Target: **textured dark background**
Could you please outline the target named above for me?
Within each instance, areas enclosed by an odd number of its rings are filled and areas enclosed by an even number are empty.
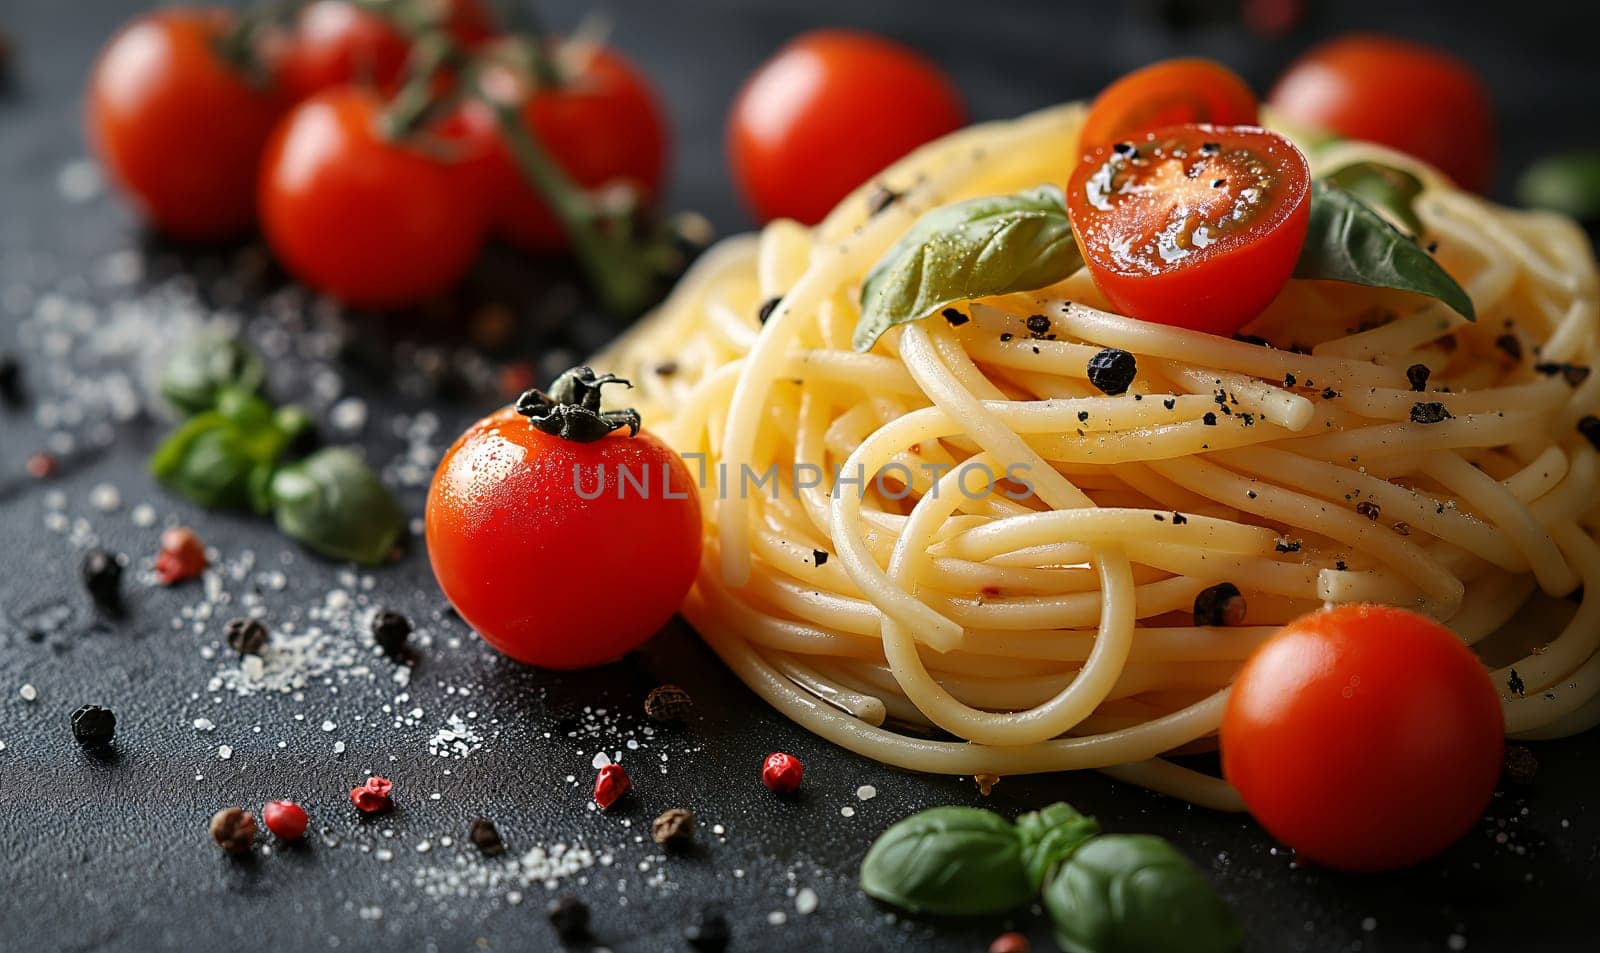
[[[512,352],[542,356],[541,373],[602,342],[615,328],[584,313],[555,268],[533,272],[502,259],[481,269],[456,308],[394,319],[308,319],[290,291],[287,320],[259,314],[258,301],[280,281],[249,246],[198,255],[150,241],[85,172],[77,111],[83,76],[98,44],[141,3],[128,0],[0,0],[0,26],[18,45],[14,82],[0,98],[0,348],[23,351],[33,402],[0,418],[0,950],[516,950],[553,948],[542,885],[469,889],[440,899],[417,886],[432,870],[485,871],[460,841],[473,815],[495,817],[513,851],[575,841],[615,859],[561,883],[594,906],[597,942],[614,950],[675,950],[690,910],[717,902],[734,921],[734,949],[977,950],[1013,922],[1051,949],[1040,917],[945,924],[897,917],[860,896],[853,871],[872,836],[906,812],[943,803],[984,803],[1010,815],[1064,797],[1117,831],[1154,831],[1176,840],[1243,916],[1253,951],[1592,950],[1592,902],[1600,892],[1600,820],[1593,806],[1597,736],[1538,746],[1543,768],[1534,785],[1501,791],[1480,828],[1442,858],[1410,873],[1356,878],[1298,867],[1246,818],[1213,814],[1088,775],[1006,779],[985,802],[969,781],[902,774],[828,747],[764,708],[680,625],[617,666],[564,677],[519,668],[488,651],[443,609],[420,548],[364,583],[293,548],[258,520],[196,511],[153,486],[141,464],[166,425],[140,413],[125,421],[83,375],[120,302],[159,313],[169,295],[227,305],[242,286],[248,334],[274,354],[273,391],[310,402],[324,420],[335,396],[358,395],[371,412],[357,439],[391,475],[427,465],[451,435],[498,400],[479,385]],[[1201,52],[1236,65],[1260,88],[1316,36],[1351,28],[1382,29],[1443,43],[1475,62],[1491,82],[1503,122],[1501,193],[1528,159],[1561,145],[1596,145],[1595,15],[1568,3],[1317,3],[1298,30],[1272,43],[1221,23],[1173,27],[1207,3],[618,2],[615,40],[659,81],[677,129],[675,205],[706,211],[725,233],[747,225],[730,194],[719,147],[722,118],[739,80],[787,36],[810,26],[845,23],[884,31],[933,53],[959,80],[976,119],[1004,116],[1092,92],[1125,69],[1164,55]],[[348,592],[358,611],[383,603],[413,614],[426,633],[407,689],[382,658],[351,660],[293,694],[241,697],[209,685],[232,661],[214,650],[229,604],[213,608],[199,583],[164,591],[144,579],[160,524],[193,524],[233,567],[256,561],[221,587],[236,601],[256,589],[272,623],[302,629],[332,588]],[[209,843],[204,823],[218,807],[292,796],[310,808],[314,833],[306,845],[230,862]],[[129,556],[127,618],[98,619],[76,583],[76,566],[90,537]],[[455,345],[480,300],[512,303],[523,337],[484,362]],[[621,751],[637,782],[631,802],[603,818],[586,808],[595,750]],[[677,680],[700,701],[687,726],[646,736],[638,703],[652,685]],[[114,754],[90,758],[71,741],[67,714],[85,702],[112,706],[120,717]],[[665,859],[642,832],[660,809],[693,807],[705,828],[694,852]],[[774,800],[756,780],[760,757],[776,748],[798,753],[809,765],[803,797]],[[370,770],[396,780],[397,811],[378,820],[357,818],[344,794]],[[483,743],[462,760],[430,755],[427,740],[453,714],[468,714]],[[21,474],[29,453],[52,444],[60,451],[60,473],[40,483]],[[579,4],[546,4],[557,27],[575,23]],[[808,887],[821,899],[815,913],[797,914],[793,895]],[[366,648],[339,618],[329,639]],[[133,519],[140,503],[154,507],[156,527]],[[421,490],[405,488],[405,505],[420,515]]]

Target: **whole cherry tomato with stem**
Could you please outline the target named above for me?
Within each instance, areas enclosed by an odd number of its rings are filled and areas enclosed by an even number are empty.
[[[316,0],[299,10],[279,65],[280,82],[298,100],[324,89],[347,84],[370,86],[385,91],[394,91],[402,80],[413,46],[410,32],[441,27],[466,49],[477,46],[496,33],[495,18],[482,0],[401,0],[383,3],[356,0]]]
[[[601,388],[625,382],[578,367],[557,379],[548,394],[528,390],[516,403],[473,424],[445,453],[430,487],[425,516],[428,556],[441,589],[465,621],[500,652],[525,663],[556,669],[582,668],[614,660],[651,638],[677,610],[698,572],[702,544],[699,494],[693,476],[678,454],[640,427],[637,413],[601,410]]]
[[[957,88],[934,63],[904,46],[866,32],[823,30],[804,34],[783,47],[746,82],[730,113],[727,132],[728,156],[736,181],[748,207],[763,221],[787,216],[809,225],[821,221],[846,195],[911,150],[963,126],[966,116]]]
[[[419,99],[425,108],[428,96],[403,97],[391,108],[376,92],[353,87],[325,90],[302,103],[287,117],[266,152],[260,188],[261,217],[270,247],[291,273],[313,287],[358,308],[389,309],[410,305],[445,291],[463,277],[482,244],[486,225],[486,201],[464,158],[469,148],[425,124],[427,108],[401,109]],[[417,81],[424,89],[431,77],[424,72]]]
[[[95,152],[118,187],[147,222],[166,235],[187,241],[215,241],[237,238],[254,223],[256,183],[263,149],[288,103],[270,83],[271,64],[262,60],[256,19],[236,19],[230,11],[217,8],[167,8],[141,16],[118,32],[100,55],[90,76],[87,110],[89,136]]]
[[[1196,57],[1161,61],[1125,75],[1104,89],[1095,99],[1080,131],[1080,149],[1085,150],[1115,142],[1160,127],[1203,122],[1214,126],[1257,125],[1259,113],[1256,98],[1244,80],[1220,64]]]
[[[1505,727],[1502,706],[1486,669],[1460,639],[1433,619],[1387,606],[1349,605],[1315,613],[1287,625],[1256,650],[1234,680],[1220,733],[1223,773],[1261,825],[1308,861],[1350,871],[1383,871],[1413,865],[1437,854],[1472,829],[1489,803],[1501,771]]]
[[[1269,97],[1270,104],[1289,119],[1326,129],[1346,137],[1375,142],[1403,151],[1436,167],[1466,189],[1481,192],[1489,187],[1494,169],[1496,144],[1492,103],[1488,91],[1469,64],[1446,53],[1420,43],[1379,35],[1354,35],[1337,38],[1309,51],[1282,76]]]
[[[1267,307],[1289,279],[1302,248],[1309,222],[1310,170],[1304,155],[1287,139],[1261,128],[1182,125],[1147,132],[1120,142],[1091,149],[1070,178],[1066,205],[1075,237],[1097,287],[1116,310],[1139,319],[1223,335],[1232,334]]]

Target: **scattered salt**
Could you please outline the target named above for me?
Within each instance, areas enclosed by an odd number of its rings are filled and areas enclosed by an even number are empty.
[[[35,687],[31,684],[24,684],[19,691],[20,697],[25,701],[31,702],[37,699],[38,693]]]
[[[871,785],[863,785],[857,788],[856,794],[859,800],[863,801],[867,801],[877,796],[877,791],[875,787]]]

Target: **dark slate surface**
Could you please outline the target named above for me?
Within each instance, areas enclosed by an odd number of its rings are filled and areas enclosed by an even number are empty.
[[[445,612],[419,548],[394,567],[356,576],[307,556],[252,518],[199,512],[155,488],[141,466],[165,425],[142,413],[123,420],[116,374],[134,344],[159,352],[194,292],[222,307],[240,299],[252,339],[275,354],[274,392],[310,402],[330,435],[329,402],[355,394],[370,411],[356,438],[397,482],[416,481],[448,438],[497,399],[474,385],[494,370],[455,345],[479,299],[512,301],[523,339],[494,355],[547,353],[546,369],[605,340],[613,328],[584,314],[555,268],[537,274],[505,260],[482,269],[459,305],[431,315],[360,321],[261,317],[261,311],[307,312],[295,296],[261,299],[281,281],[250,247],[200,255],[151,243],[86,174],[76,112],[82,76],[97,44],[138,2],[3,0],[0,24],[22,47],[17,79],[0,108],[0,348],[23,350],[34,399],[29,409],[0,411],[0,942],[4,950],[552,949],[541,907],[555,893],[572,891],[594,906],[597,943],[614,950],[678,950],[688,913],[711,901],[729,913],[738,950],[977,950],[1012,920],[948,924],[898,918],[858,893],[852,873],[872,836],[907,811],[944,803],[984,804],[1012,814],[1064,797],[1114,829],[1173,837],[1243,915],[1253,951],[1590,949],[1600,830],[1591,795],[1600,737],[1540,745],[1543,769],[1534,785],[1501,791],[1481,827],[1442,859],[1410,873],[1358,879],[1298,867],[1247,819],[1200,811],[1090,775],[1008,779],[984,802],[969,780],[909,776],[830,748],[767,710],[679,625],[617,666],[557,677],[499,659]],[[941,56],[958,76],[978,117],[1001,116],[1090,92],[1123,69],[1161,55],[1194,50],[1236,63],[1260,86],[1318,33],[1347,27],[1385,28],[1447,42],[1483,66],[1506,118],[1503,177],[1549,146],[1593,144],[1594,20],[1573,4],[1322,4],[1290,39],[1270,45],[1218,26],[1171,33],[1149,11],[1183,4],[707,2],[614,5],[618,41],[660,80],[678,128],[676,200],[708,212],[725,231],[745,225],[726,188],[718,134],[737,80],[783,37],[810,24],[849,23],[891,32]],[[277,628],[321,625],[338,664],[296,693],[240,696],[211,683],[236,665],[218,647],[222,620],[255,597]],[[460,846],[470,818],[494,817],[514,852],[573,842],[612,859],[545,887],[485,883],[489,867]],[[314,833],[305,846],[228,861],[209,843],[204,824],[215,809],[291,796],[310,807]],[[161,524],[188,522],[224,557],[223,606],[198,583],[163,591],[144,578]],[[350,621],[380,602],[413,614],[425,632],[406,688]],[[99,619],[76,584],[76,568],[90,537],[129,556],[127,618]],[[595,751],[621,752],[637,781],[632,800],[607,817],[586,807]],[[689,724],[649,735],[638,707],[646,690],[664,679],[684,684],[700,702]],[[86,702],[113,706],[120,719],[114,751],[91,758],[71,741],[67,715]],[[701,814],[700,847],[665,858],[645,833],[651,816],[677,805]],[[809,766],[803,795],[788,803],[769,796],[756,780],[760,757],[773,748],[798,753]],[[397,810],[381,819],[358,819],[344,793],[371,770],[396,780]],[[432,755],[428,742],[456,714],[482,741],[464,759]],[[22,475],[27,455],[52,444],[62,453],[59,474],[41,483]],[[469,873],[464,897],[424,889],[450,870]],[[1049,950],[1043,920],[1028,913],[1013,921]],[[385,375],[394,363],[455,368],[455,373]],[[814,914],[797,914],[794,895],[807,887],[820,898]],[[577,4],[550,4],[556,24],[574,23]],[[421,488],[406,487],[405,504],[420,514]]]

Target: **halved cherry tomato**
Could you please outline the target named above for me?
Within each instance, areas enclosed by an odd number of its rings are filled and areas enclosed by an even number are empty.
[[[1094,101],[1080,133],[1081,151],[1117,142],[1156,128],[1183,124],[1204,123],[1217,126],[1256,125],[1258,121],[1257,99],[1246,83],[1232,71],[1215,62],[1195,57],[1162,61],[1127,74],[1104,89]]]
[[[1494,685],[1477,657],[1449,630],[1424,616],[1385,606],[1349,605],[1317,613],[1287,625],[1250,657],[1233,684],[1220,734],[1223,772],[1264,828],[1308,860],[1337,869],[1378,872],[1416,864],[1438,853],[1473,828],[1491,797],[1502,767],[1504,718]]]
[[[1376,142],[1406,152],[1438,168],[1464,188],[1481,192],[1489,186],[1494,168],[1495,148],[1493,108],[1486,88],[1468,64],[1433,47],[1397,38],[1373,35],[1354,35],[1335,39],[1308,52],[1287,71],[1270,94],[1270,105],[1290,119],[1330,130],[1346,137]]]
[[[550,156],[576,185],[587,190],[617,185],[632,188],[643,207],[649,207],[659,192],[666,167],[669,135],[664,111],[648,79],[617,51],[599,47],[582,59],[580,72],[560,76],[556,86],[535,87],[527,68],[513,69],[519,59],[512,50],[486,70],[482,82],[490,94],[507,103],[520,104],[520,115]],[[479,173],[493,199],[493,227],[500,237],[529,253],[540,254],[561,251],[569,245],[563,226],[524,177],[501,138],[490,110],[479,101],[465,103],[460,119],[485,144]]]
[[[392,92],[401,78],[410,53],[410,40],[381,14],[344,0],[317,0],[300,10],[280,68],[281,83],[299,100],[330,87],[347,84],[367,85]],[[420,0],[436,9],[420,12],[442,18],[453,38],[468,49],[489,38],[495,31],[495,20],[480,0]]]
[[[1310,171],[1305,158],[1289,140],[1261,128],[1188,125],[1156,130],[1117,144],[1098,147],[1088,154],[1070,179],[1067,204],[1073,230],[1097,287],[1118,311],[1140,319],[1219,334],[1231,334],[1267,307],[1289,278],[1303,245],[1309,218]]]
[[[450,154],[466,152],[464,145],[430,139],[411,143],[391,143],[379,130],[384,103],[374,91],[341,86],[318,94],[302,103],[284,121],[268,147],[263,163],[259,199],[263,226],[272,250],[296,278],[353,306],[380,309],[406,306],[445,291],[463,276],[480,247],[485,231],[485,201],[480,187],[469,176],[469,165]]]
[[[868,33],[826,29],[804,34],[783,47],[748,80],[730,112],[727,135],[729,160],[746,203],[763,221],[786,216],[810,225],[820,221],[847,194],[910,150],[963,126],[966,115],[957,89],[933,62],[904,46]]]
[[[590,442],[579,442],[536,429],[527,418],[508,407],[473,424],[446,452],[434,477],[426,508],[426,537],[430,561],[442,590],[463,618],[493,647],[519,661],[548,668],[573,669],[610,662],[643,643],[669,621],[694,581],[701,556],[700,500],[692,474],[677,453],[646,431],[618,430]]]
[[[89,82],[88,117],[90,140],[111,177],[149,223],[166,234],[183,240],[210,241],[236,237],[250,228],[255,216],[255,186],[262,150],[288,103],[270,87],[219,56],[218,47],[235,25],[229,10],[170,8],[150,13],[131,22],[110,41],[95,65]]]

